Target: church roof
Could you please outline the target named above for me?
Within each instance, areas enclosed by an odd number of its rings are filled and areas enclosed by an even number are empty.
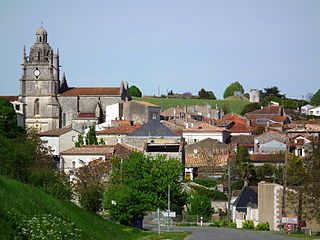
[[[111,88],[72,88],[59,95],[62,96],[71,96],[88,95],[99,96],[108,95],[115,96],[119,96],[121,95],[119,87],[115,87]]]

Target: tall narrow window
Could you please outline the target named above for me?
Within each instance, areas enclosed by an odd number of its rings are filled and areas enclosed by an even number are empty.
[[[34,115],[39,115],[39,111],[40,107],[39,104],[40,106],[39,101],[39,99],[36,99],[34,103]]]
[[[66,125],[66,113],[63,113],[62,120],[62,124],[64,128]]]
[[[39,41],[41,42],[42,41],[42,37],[40,35],[39,37]]]

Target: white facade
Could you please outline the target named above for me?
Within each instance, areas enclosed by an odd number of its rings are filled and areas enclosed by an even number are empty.
[[[40,136],[41,139],[47,142],[46,143],[45,145],[50,147],[53,152],[51,153],[54,155],[60,155],[61,152],[69,149],[75,146],[75,142],[78,140],[78,136],[80,133],[72,129],[72,130],[60,135],[61,136],[53,135],[46,135]]]
[[[106,106],[105,122],[106,122],[108,126],[111,126],[111,122],[112,120],[116,120],[120,118],[121,116],[120,103],[115,103],[117,104],[114,104]]]
[[[195,131],[193,132],[189,131],[187,132],[183,132],[183,136],[188,144],[191,144],[205,139],[209,138],[217,140],[221,142],[226,142],[229,136],[229,133],[225,131],[217,132],[205,132],[203,131],[199,132]]]
[[[92,161],[102,158],[102,160],[105,160],[105,154],[81,154],[77,155],[61,155],[61,160],[62,158],[61,165],[62,169],[68,174],[78,168],[89,164]]]
[[[307,111],[308,113],[308,115],[320,116],[320,106],[312,108]]]

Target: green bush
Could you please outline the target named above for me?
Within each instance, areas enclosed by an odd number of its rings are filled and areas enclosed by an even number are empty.
[[[213,180],[209,179],[194,179],[193,181],[196,183],[206,187],[211,188],[217,186],[217,182]]]
[[[219,222],[219,227],[225,228],[228,227],[229,223],[228,220],[224,219]]]
[[[237,224],[233,222],[229,222],[228,227],[229,228],[237,228]]]
[[[218,221],[216,221],[210,224],[209,223],[209,227],[220,227],[220,222]]]
[[[252,220],[245,220],[242,224],[242,228],[245,229],[254,229],[254,224]]]
[[[269,231],[270,230],[269,227],[269,223],[267,222],[263,223],[261,223],[257,224],[257,227],[256,225],[255,230],[262,231]]]
[[[92,211],[97,212],[101,209],[102,201],[102,200],[104,189],[102,186],[98,185],[91,185],[83,189],[79,192],[79,202],[81,206],[87,209]]]
[[[197,196],[198,195],[203,195],[209,198],[209,199],[218,201],[219,200],[226,201],[228,199],[226,195],[224,193],[217,190],[211,190],[201,186],[192,186],[192,185],[190,186]]]

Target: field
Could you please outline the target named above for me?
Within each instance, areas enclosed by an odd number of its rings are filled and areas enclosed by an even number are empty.
[[[159,98],[153,97],[139,98],[135,97],[134,100],[145,101],[159,106],[164,110],[176,106],[185,107],[183,106],[197,105],[201,105],[210,104],[213,108],[220,107],[224,110],[225,114],[230,113],[235,113],[240,114],[245,105],[249,104],[250,103],[245,101],[229,100],[221,100],[199,99],[192,99],[170,98]]]
[[[113,223],[106,220],[94,213],[81,208],[72,203],[65,201],[56,199],[35,187],[24,184],[17,181],[0,176],[0,240],[9,240],[14,239],[8,220],[9,219],[8,212],[13,209],[17,210],[30,218],[38,214],[50,214],[64,220],[65,221],[74,223],[77,227],[81,229],[83,233],[82,239],[88,240],[92,239],[96,240],[105,239],[123,239],[127,240],[136,239],[161,239],[171,237],[171,239],[182,239],[189,234],[187,233],[171,233],[167,235],[165,234],[158,236],[154,233],[146,232],[136,229]]]

